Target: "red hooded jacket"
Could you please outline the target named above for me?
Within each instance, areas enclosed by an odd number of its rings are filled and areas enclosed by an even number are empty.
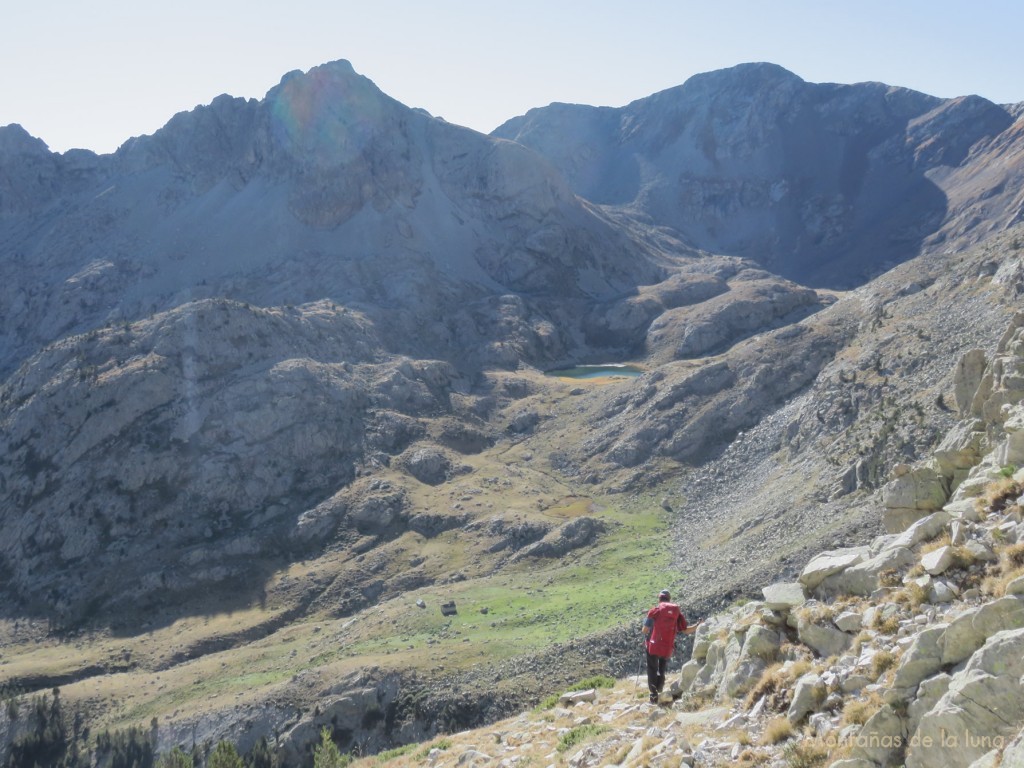
[[[660,602],[648,612],[644,625],[652,628],[645,642],[647,652],[653,656],[670,657],[673,653],[676,634],[686,630],[688,625],[681,612],[679,605],[669,602]]]

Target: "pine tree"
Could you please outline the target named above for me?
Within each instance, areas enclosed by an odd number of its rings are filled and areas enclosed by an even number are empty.
[[[222,739],[217,745],[209,759],[207,764],[207,768],[245,768],[244,763],[233,743]]]
[[[245,761],[247,768],[277,768],[278,762],[265,737],[263,737],[246,756]]]
[[[351,763],[352,759],[350,756],[341,754],[337,746],[331,738],[330,729],[324,726],[321,731],[321,740],[314,750],[314,768],[343,768]]]
[[[157,768],[194,768],[193,757],[176,746],[169,752],[162,756],[157,763]]]

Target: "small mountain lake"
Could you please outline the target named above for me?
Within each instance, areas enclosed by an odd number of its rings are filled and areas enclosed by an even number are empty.
[[[628,364],[602,364],[600,365],[581,365],[569,368],[545,371],[545,375],[562,378],[579,379],[593,379],[613,377],[624,378],[632,378],[640,376],[644,371],[639,367]]]

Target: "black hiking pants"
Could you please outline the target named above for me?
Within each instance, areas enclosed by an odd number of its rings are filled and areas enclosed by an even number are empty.
[[[665,681],[665,675],[669,658],[657,656],[646,651],[648,685],[652,701],[656,701],[659,693],[662,691]]]

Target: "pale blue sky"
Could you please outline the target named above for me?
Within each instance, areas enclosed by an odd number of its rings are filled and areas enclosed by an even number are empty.
[[[701,0],[607,0],[526,0],[500,4],[483,0],[181,0],[161,3],[143,0],[0,0],[0,125],[17,122],[59,152],[76,146],[109,153],[130,136],[154,132],[176,112],[209,102],[220,93],[260,98],[287,72],[344,57],[392,97],[483,132],[532,107],[559,101],[618,106],[682,82],[694,74],[749,61],[774,61],[812,82],[882,81],[948,97],[974,92],[1001,103],[1024,101],[1024,3],[1019,0],[846,0]]]

